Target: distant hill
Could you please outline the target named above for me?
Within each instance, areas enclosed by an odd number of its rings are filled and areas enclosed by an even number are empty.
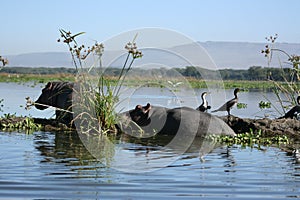
[[[11,55],[5,56],[8,58],[9,62],[9,66],[24,67],[71,67],[72,65],[72,61],[69,53],[67,52],[44,52],[40,53],[30,53],[15,55]]]
[[[231,42],[198,42],[199,45],[203,47],[203,51],[199,51],[199,46],[195,44],[189,44],[168,48],[161,50],[151,48],[143,50],[144,57],[140,60],[137,60],[136,64],[143,66],[147,64],[148,66],[152,63],[156,63],[156,65],[175,67],[184,67],[192,64],[198,66],[210,68],[208,65],[212,63],[209,58],[205,53],[206,52],[219,69],[229,68],[234,69],[247,69],[252,66],[267,66],[267,60],[261,52],[265,45],[264,43]],[[42,53],[31,53],[16,55],[7,55],[9,62],[8,66],[19,67],[74,67],[69,52],[44,52]],[[104,53],[103,60],[104,66],[108,65],[114,67],[121,66],[124,61],[124,55],[120,57],[120,55],[125,51],[108,51]],[[295,54],[300,55],[300,44],[290,43],[277,43],[275,47],[284,50],[290,54]],[[279,58],[282,62],[287,60],[286,56],[281,55],[274,58],[275,62]],[[180,55],[178,56],[172,53],[172,52]],[[279,64],[274,63],[275,67]]]
[[[205,43],[200,43],[208,52],[216,63],[219,68],[224,68],[243,69],[248,68],[252,66],[267,66],[267,60],[261,52],[265,47],[266,43],[259,43],[237,42],[203,42]],[[296,43],[276,43],[276,48],[286,51],[289,55],[294,54],[300,55],[300,44]],[[287,57],[282,54],[274,53],[274,65],[278,67],[278,55],[282,62],[287,61]]]

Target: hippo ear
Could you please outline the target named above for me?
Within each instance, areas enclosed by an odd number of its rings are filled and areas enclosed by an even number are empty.
[[[144,107],[144,113],[146,113],[150,111],[151,110],[151,106],[150,103],[146,103],[148,104]]]
[[[137,105],[135,108],[135,110],[141,110],[142,108],[142,106],[141,105]]]
[[[47,88],[51,89],[52,87],[52,82],[48,82],[46,86],[46,88]]]

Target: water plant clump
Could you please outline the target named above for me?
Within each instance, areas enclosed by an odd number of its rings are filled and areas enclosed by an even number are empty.
[[[282,82],[273,80],[272,74],[268,74],[268,79],[273,85],[273,91],[277,98],[280,105],[282,111],[276,110],[282,114],[286,112],[286,109],[292,106],[297,105],[296,97],[300,94],[300,88],[299,84],[300,80],[300,71],[299,67],[300,63],[300,55],[292,55],[281,49],[275,48],[275,43],[279,35],[275,34],[275,36],[265,37],[269,44],[265,45],[265,49],[261,51],[268,60],[268,64],[269,66],[273,56],[274,52],[278,52],[281,53],[287,57],[285,64],[291,66],[288,71],[283,69],[281,62],[280,64],[281,70],[281,74],[284,81]],[[288,102],[289,106],[286,106],[285,102]]]
[[[261,145],[268,146],[274,144],[287,144],[290,142],[289,138],[285,135],[268,136],[264,136],[261,132],[255,133],[251,130],[249,132],[238,134],[235,136],[215,135],[211,135],[207,136],[207,139],[222,143],[229,145],[233,145],[233,144],[245,146]]]
[[[237,103],[237,108],[240,109],[246,109],[247,108],[247,104],[243,103]]]
[[[259,107],[260,109],[264,109],[271,108],[271,102],[265,101],[260,101],[259,103]]]
[[[72,57],[75,68],[77,73],[75,79],[75,84],[72,109],[74,110],[74,122],[81,132],[90,133],[92,132],[97,133],[114,133],[117,131],[115,125],[117,122],[117,116],[115,110],[115,108],[119,100],[120,90],[125,80],[126,75],[132,67],[135,60],[142,57],[142,52],[138,50],[137,46],[135,42],[135,37],[132,42],[129,42],[124,46],[127,51],[127,56],[124,62],[124,64],[118,76],[117,80],[113,82],[106,76],[105,76],[101,61],[104,50],[104,44],[96,42],[92,47],[86,47],[86,45],[79,45],[76,40],[77,36],[84,34],[84,32],[73,34],[69,31],[61,30],[60,29],[61,38],[57,41],[67,44]],[[87,69],[83,69],[83,62],[89,54],[93,54],[98,58],[99,62],[98,70],[96,74],[96,82],[95,80],[95,76],[90,76],[89,72],[97,68],[97,66],[91,66]]]
[[[4,114],[0,119],[1,122],[0,125],[1,130],[6,131],[23,131],[30,132],[37,131],[42,129],[42,127],[41,125],[34,122],[33,118],[29,117],[18,117],[13,114],[11,114],[7,113],[9,114]]]

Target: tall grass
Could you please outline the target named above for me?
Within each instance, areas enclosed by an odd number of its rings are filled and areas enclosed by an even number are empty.
[[[126,44],[125,48],[127,51],[127,56],[124,62],[124,64],[117,80],[117,84],[112,85],[112,81],[105,76],[102,64],[102,57],[104,50],[104,45],[96,42],[93,46],[89,47],[77,43],[76,38],[85,32],[81,32],[76,34],[60,29],[61,38],[57,41],[65,43],[68,47],[72,57],[74,65],[77,71],[76,82],[74,89],[73,101],[74,121],[77,128],[80,128],[81,132],[89,132],[105,134],[106,133],[114,133],[117,131],[114,124],[117,124],[117,116],[115,110],[115,108],[119,100],[120,91],[126,76],[136,59],[142,57],[142,53],[137,48],[135,41],[136,35],[133,40],[133,41]],[[98,58],[100,70],[96,82],[93,76],[92,79],[88,73],[93,68],[99,67],[97,66],[91,66],[87,69],[83,69],[83,62],[90,54],[94,54]]]
[[[278,36],[276,33],[275,36],[265,37],[268,42],[268,43],[265,47],[265,49],[261,51],[268,59],[268,66],[273,58],[274,54],[274,52],[278,52],[286,56],[287,59],[284,63],[288,64],[290,66],[290,70],[289,70],[287,75],[283,69],[282,64],[280,61],[280,66],[282,70],[282,76],[284,80],[283,82],[280,82],[272,80],[272,74],[269,75],[269,80],[273,85],[273,91],[277,98],[283,113],[285,113],[287,108],[290,106],[293,106],[297,104],[297,103],[296,99],[299,94],[300,96],[300,88],[299,84],[300,78],[300,72],[299,68],[300,60],[300,56],[298,55],[292,55],[285,51],[281,49],[276,48],[275,45]],[[286,103],[290,104],[289,105],[289,106],[285,106]],[[283,98],[282,96],[284,96],[284,100]]]

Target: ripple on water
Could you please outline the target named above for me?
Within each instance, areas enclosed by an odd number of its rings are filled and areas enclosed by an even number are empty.
[[[193,151],[183,154],[175,161],[163,168],[147,173],[126,173],[104,165],[96,159],[85,149],[83,144],[76,136],[68,135],[58,135],[64,133],[52,133],[36,132],[31,135],[27,135],[23,133],[0,133],[0,199],[63,199],[67,198],[76,199],[162,199],[183,199],[187,198],[196,199],[202,198],[207,199],[278,199],[299,198],[300,178],[299,174],[300,168],[293,157],[275,147],[245,148],[238,146],[218,146],[204,156],[204,160],[199,158],[199,151]],[[145,146],[128,143],[124,149],[127,153],[134,151],[135,155],[145,156]],[[161,159],[167,155],[162,155]]]

